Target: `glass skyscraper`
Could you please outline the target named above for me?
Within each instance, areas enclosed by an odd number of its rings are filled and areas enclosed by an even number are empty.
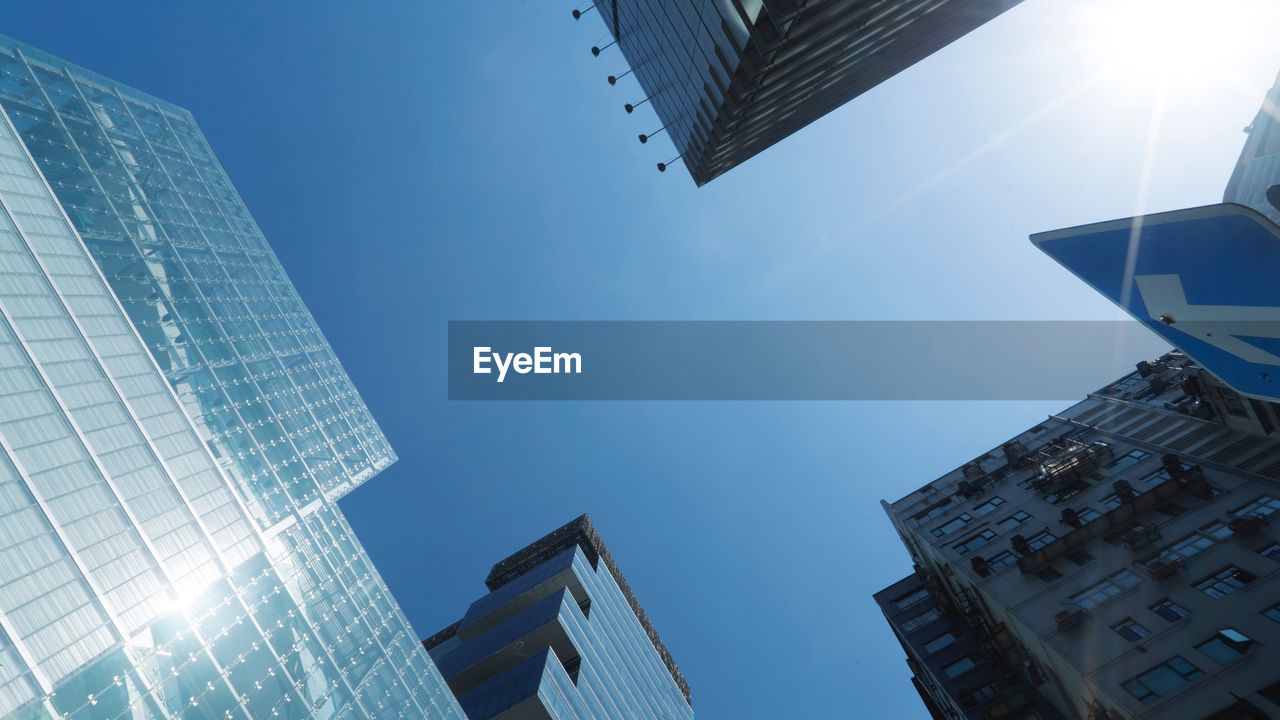
[[[691,697],[687,683],[589,519],[583,515],[495,565],[485,583],[491,592],[472,604],[463,619],[424,641],[471,720],[693,720]]]
[[[0,716],[27,718],[463,718],[460,709],[334,503],[340,496],[395,461],[390,448],[188,112],[8,39],[0,42]]]
[[[603,0],[593,3],[644,92],[644,98],[629,98],[634,105],[649,102],[697,185],[703,185],[966,34],[1022,1],[1014,0]]]
[[[1267,200],[1267,188],[1280,183],[1280,76],[1277,77],[1274,87],[1269,91],[1255,119],[1246,129],[1248,137],[1224,194],[1224,201],[1246,205],[1269,217],[1272,221],[1280,223],[1280,211]]]

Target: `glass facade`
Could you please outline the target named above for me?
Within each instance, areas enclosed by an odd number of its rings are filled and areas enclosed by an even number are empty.
[[[599,547],[544,541],[529,547],[538,556],[504,578],[491,593],[473,603],[462,620],[425,642],[471,720],[486,720],[495,716],[565,720],[689,720],[694,716],[686,685],[665,649],[654,642],[656,637],[626,584],[615,577],[616,568]]]
[[[1225,192],[1223,201],[1246,205],[1264,214],[1274,222],[1280,223],[1280,210],[1271,205],[1266,196],[1268,188],[1280,182],[1280,76],[1278,76],[1275,85],[1268,93],[1255,119],[1246,130],[1248,138]]]
[[[0,40],[0,716],[27,718],[201,718],[464,717],[337,508],[335,498],[395,460],[393,454],[187,113],[4,38]]]
[[[702,185],[974,29],[1013,6],[1021,0],[834,0],[818,3],[776,0],[604,0],[595,5],[698,186]]]

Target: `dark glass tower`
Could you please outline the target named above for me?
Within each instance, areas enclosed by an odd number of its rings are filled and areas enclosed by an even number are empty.
[[[691,720],[693,714],[688,686],[589,519],[583,515],[495,565],[485,583],[491,592],[472,604],[463,619],[424,641],[470,720]]]
[[[600,0],[595,5],[698,186],[704,184],[938,50],[1020,2],[1016,0]]]

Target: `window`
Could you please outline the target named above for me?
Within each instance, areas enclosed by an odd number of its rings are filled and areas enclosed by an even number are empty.
[[[1033,552],[1048,545],[1057,539],[1057,536],[1046,529],[1028,538],[1028,545],[1031,551]]]
[[[1266,495],[1264,495],[1241,507],[1231,513],[1238,516],[1247,516],[1251,515],[1261,517],[1267,517],[1280,510],[1280,501]]]
[[[1109,577],[1071,596],[1070,601],[1084,609],[1089,609],[1097,606],[1110,599],[1119,595],[1125,590],[1142,582],[1132,571],[1122,570]]]
[[[1006,568],[1016,564],[1016,558],[1010,551],[1003,551],[1002,552],[988,560],[988,565],[990,573],[994,574]]]
[[[1196,583],[1195,587],[1211,597],[1216,598],[1222,598],[1249,584],[1256,580],[1256,576],[1249,572],[1234,566],[1229,566]]]
[[[1220,542],[1232,536],[1230,529],[1222,522],[1213,522],[1202,527],[1196,532],[1181,538],[1165,548],[1153,559],[1165,562],[1178,559],[1187,560],[1216,545]]]
[[[1136,642],[1149,636],[1150,632],[1143,626],[1131,618],[1127,618],[1111,627],[1114,631],[1129,642]]]
[[[1055,493],[1045,496],[1046,503],[1055,504],[1071,499],[1090,487],[1087,483],[1078,480],[1062,488]]]
[[[913,606],[930,597],[930,593],[928,587],[923,587],[912,591],[893,600],[893,602],[899,610],[904,610]]]
[[[974,515],[981,517],[993,511],[1005,502],[1000,496],[995,496],[975,507],[973,511]]]
[[[1011,530],[1020,526],[1032,517],[1024,511],[1018,511],[1012,515],[1001,520],[996,525],[998,529],[1003,532]]]
[[[1158,512],[1168,517],[1176,517],[1186,513],[1188,509],[1174,502],[1169,502],[1156,508]]]
[[[941,538],[951,534],[959,530],[972,521],[972,515],[965,513],[940,526],[932,531],[935,537]]]
[[[1148,457],[1151,454],[1142,450],[1135,449],[1122,456],[1117,458],[1105,467],[1114,473],[1118,473],[1134,465]]]
[[[1233,628],[1223,628],[1214,637],[1196,646],[1197,650],[1219,664],[1225,665],[1234,662],[1245,655],[1252,646],[1254,641]]]
[[[1155,487],[1163,484],[1168,481],[1172,480],[1172,476],[1167,469],[1160,469],[1144,477],[1141,482],[1149,487]]]
[[[1190,612],[1188,610],[1169,599],[1166,599],[1150,607],[1151,611],[1158,615],[1169,622],[1173,623],[1190,616]]]
[[[982,686],[972,691],[971,696],[974,705],[985,703],[995,698],[999,695],[999,688],[997,683],[993,682]]]
[[[1266,609],[1261,614],[1273,621],[1280,623],[1280,604],[1276,604]]]
[[[944,667],[943,672],[950,678],[954,679],[974,669],[976,664],[971,657],[964,657]]]
[[[1083,525],[1088,524],[1101,517],[1101,513],[1098,511],[1090,507],[1082,507],[1077,512],[1077,516],[1082,526]]]
[[[917,524],[926,522],[947,512],[952,501],[950,498],[942,498],[939,502],[916,513],[912,518]]]
[[[1259,550],[1260,554],[1269,559],[1275,561],[1280,562],[1280,544],[1274,543]]]
[[[1084,550],[1078,550],[1067,555],[1067,559],[1078,566],[1082,566],[1086,565],[1094,559],[1091,554]]]
[[[962,555],[982,547],[989,543],[996,537],[996,533],[989,529],[986,529],[953,546],[956,551]]]
[[[940,608],[933,608],[918,615],[912,617],[904,621],[901,626],[903,631],[908,633],[916,630],[940,619],[942,615]]]
[[[1123,683],[1122,687],[1133,696],[1145,704],[1151,704],[1193,682],[1205,675],[1200,669],[1179,655],[1169,660]]]
[[[1036,573],[1037,577],[1046,582],[1051,583],[1063,577],[1062,573],[1052,566],[1050,566]]]
[[[932,654],[953,644],[958,640],[954,633],[949,631],[925,643],[924,647],[927,653]]]

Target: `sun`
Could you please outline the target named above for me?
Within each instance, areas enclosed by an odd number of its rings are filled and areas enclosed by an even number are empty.
[[[1259,0],[1108,0],[1095,5],[1091,14],[1093,45],[1091,52],[1095,53],[1102,71],[1121,80],[1144,84],[1163,84],[1216,74],[1227,68],[1265,32],[1257,21]]]

